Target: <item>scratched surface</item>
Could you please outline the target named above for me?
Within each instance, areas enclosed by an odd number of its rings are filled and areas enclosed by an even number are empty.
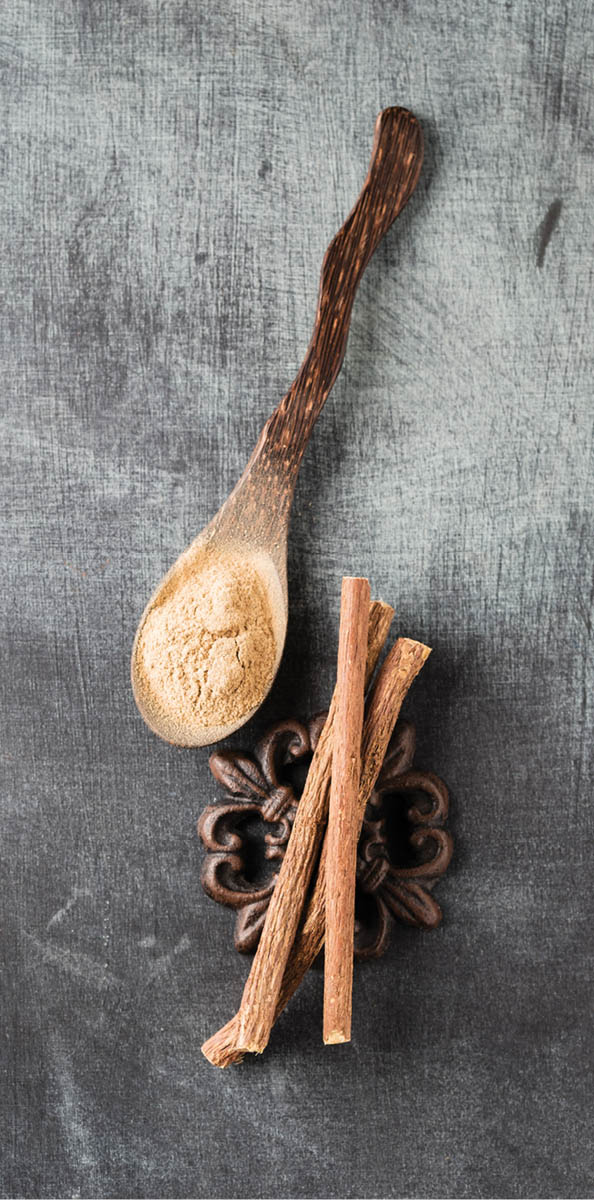
[[[594,61],[591,6],[585,3],[316,2],[5,0],[0,17],[0,256],[1,304],[3,725],[1,827],[2,1056],[0,1186],[6,1197],[591,1197],[592,797],[592,480]],[[201,1059],[200,1044],[236,1009],[247,967],[231,947],[232,917],[201,895],[195,817],[216,794],[204,752],[177,752],[148,734],[132,705],[127,669],[135,622],[154,583],[235,483],[263,421],[292,379],[308,341],[323,250],[353,202],[366,171],[376,111],[391,102],[409,105],[424,123],[428,153],[418,193],[370,265],[358,297],[345,367],[312,439],[296,495],[290,555],[291,630],[278,683],[248,738],[272,718],[321,708],[332,686],[341,573],[363,573],[398,609],[398,629],[435,647],[406,710],[420,724],[419,764],[438,771],[451,786],[458,854],[439,891],[446,919],[434,935],[398,931],[384,961],[356,969],[353,1046],[322,1050],[320,973],[311,975],[278,1026],[265,1057],[223,1074]]]

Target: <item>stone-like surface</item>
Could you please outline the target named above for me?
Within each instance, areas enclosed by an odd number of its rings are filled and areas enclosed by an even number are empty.
[[[0,221],[3,524],[2,529],[2,1008],[1,1187],[5,1196],[238,1197],[577,1197],[591,1194],[590,1100],[592,957],[592,454],[594,105],[592,11],[580,0],[506,3],[271,2],[5,0],[0,33],[2,103]],[[417,756],[451,786],[457,856],[439,892],[446,920],[430,938],[399,928],[384,960],[356,971],[353,1046],[325,1050],[321,1043],[321,977],[313,974],[279,1024],[265,1057],[219,1074],[200,1055],[200,1045],[237,1007],[247,966],[230,945],[228,918],[201,893],[195,822],[199,800],[211,788],[206,752],[177,752],[149,735],[133,708],[127,672],[135,623],[156,580],[234,484],[267,414],[292,378],[308,340],[323,250],[354,200],[366,170],[376,112],[392,102],[411,106],[426,129],[427,159],[417,194],[374,259],[360,290],[345,367],[308,450],[296,498],[290,555],[291,629],[281,674],[254,730],[287,713],[324,707],[333,682],[341,573],[365,574],[398,609],[398,628],[435,646],[407,706],[422,734]]]

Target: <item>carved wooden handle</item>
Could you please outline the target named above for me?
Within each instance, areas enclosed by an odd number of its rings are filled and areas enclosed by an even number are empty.
[[[316,420],[337,377],[344,358],[354,298],[362,275],[375,249],[410,197],[418,181],[423,157],[423,141],[421,129],[415,117],[405,109],[394,107],[382,111],[377,118],[370,166],[363,188],[351,213],[329,246],[323,262],[317,312],[311,341],[298,375],[263,431],[252,461],[259,458],[267,460],[267,467],[280,454],[291,492],[304,451]]]

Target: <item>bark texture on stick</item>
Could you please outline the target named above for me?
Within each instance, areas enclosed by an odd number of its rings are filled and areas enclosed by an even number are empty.
[[[244,991],[239,1011],[224,1027],[203,1044],[203,1053],[215,1066],[224,1067],[241,1060],[246,1051],[261,1052],[267,1044],[277,1009],[283,976],[302,913],[313,869],[316,863],[328,813],[335,704],[334,696],[312,761],[287,849],[272,897],[259,944]],[[371,679],[394,614],[390,606],[380,601],[372,603],[369,615],[368,648],[366,668],[366,683]]]
[[[367,579],[344,577],[342,588],[336,690],[336,712],[333,742],[332,769],[327,835],[326,942],[324,992],[323,1040],[331,1044],[349,1041],[351,1033],[352,988],[357,843],[359,833],[358,804],[361,770],[361,745],[364,711],[366,650],[370,592]]]

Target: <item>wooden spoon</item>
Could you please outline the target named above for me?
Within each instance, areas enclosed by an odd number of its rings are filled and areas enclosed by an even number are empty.
[[[377,118],[370,167],[355,207],[327,249],[322,268],[317,312],[311,341],[296,379],[264,427],[243,475],[220,510],[165,575],[145,609],[136,634],[132,656],[132,686],[138,709],[151,729],[166,740],[181,746],[207,745],[229,735],[251,717],[265,698],[277,671],[285,641],[288,609],[286,558],[289,517],[298,472],[311,432],[342,365],[356,290],[363,273],[376,247],[412,194],[419,177],[423,155],[422,131],[415,117],[405,109],[394,107],[382,111]],[[198,573],[210,552],[248,560],[267,593],[272,617],[275,652],[274,667],[257,702],[226,724],[208,725],[178,718],[149,687],[142,662],[143,632],[148,616],[186,584],[194,569]]]

